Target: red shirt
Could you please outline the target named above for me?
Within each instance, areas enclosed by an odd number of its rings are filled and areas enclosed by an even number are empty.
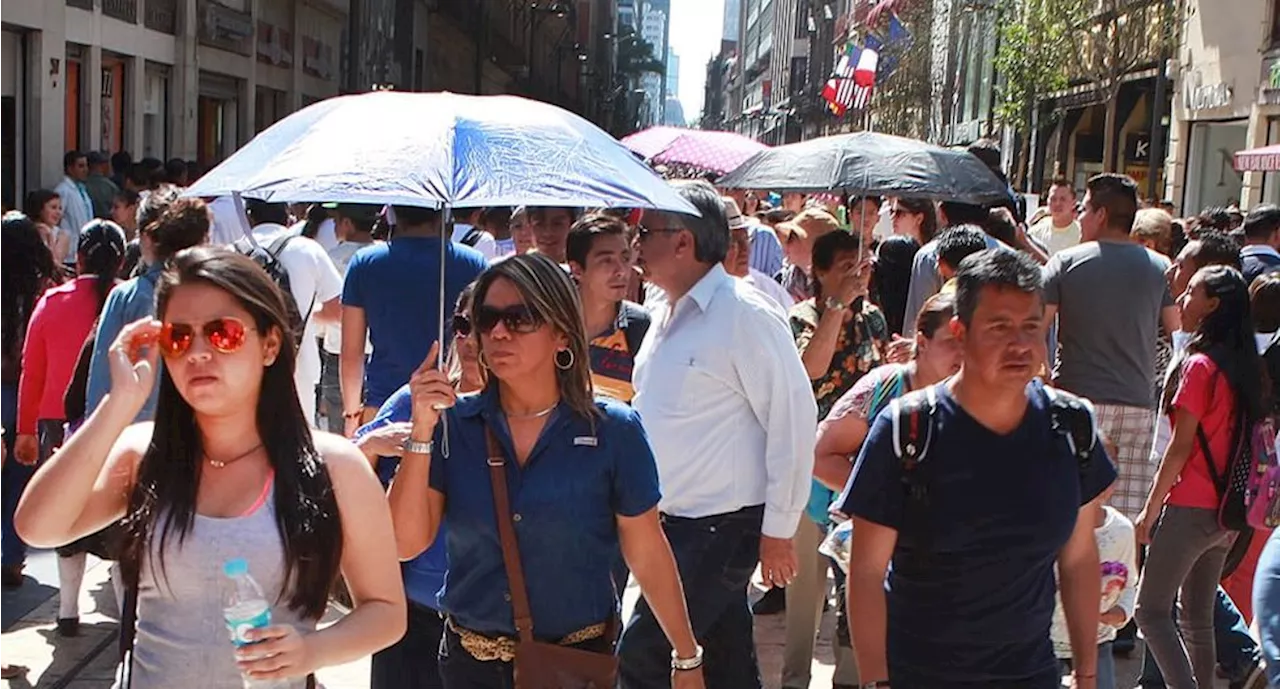
[[[1211,358],[1204,354],[1192,354],[1183,364],[1180,382],[1170,408],[1171,423],[1177,409],[1184,409],[1199,420],[1209,444],[1211,454],[1219,476],[1225,475],[1234,423],[1235,397],[1227,381]],[[1220,502],[1217,490],[1212,481],[1200,442],[1195,440],[1191,454],[1167,500],[1167,504],[1184,507],[1217,509]]]
[[[65,416],[63,400],[81,350],[97,316],[98,300],[96,276],[81,276],[74,280],[47,290],[37,303],[32,313],[23,348],[23,363],[19,391],[17,433],[25,435],[36,435],[36,421],[44,419],[61,419]]]

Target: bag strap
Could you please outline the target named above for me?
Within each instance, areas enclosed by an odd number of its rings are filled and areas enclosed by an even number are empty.
[[[505,568],[510,590],[514,621],[519,640],[524,643],[533,643],[532,619],[524,576],[511,514],[506,479],[506,456],[491,428],[486,425],[485,431],[489,466],[497,524]]]
[[[1209,443],[1202,424],[1197,423],[1196,430],[1197,440],[1205,459],[1209,474],[1219,500],[1224,497],[1226,490],[1226,477],[1219,473],[1213,458]]]

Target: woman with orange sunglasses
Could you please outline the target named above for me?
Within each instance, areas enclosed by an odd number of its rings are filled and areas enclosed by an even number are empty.
[[[391,644],[405,632],[406,611],[389,510],[379,484],[360,452],[345,439],[310,429],[294,389],[295,352],[283,294],[268,275],[247,258],[223,249],[196,247],[176,254],[157,282],[156,316],[127,324],[109,350],[112,387],[103,402],[33,478],[14,518],[19,532],[32,544],[51,546],[67,543],[123,517],[128,535],[121,563],[127,588],[125,618],[136,612],[133,652],[128,670],[133,688],[192,686],[240,689],[246,680],[284,680],[287,686],[300,688],[317,668],[353,661]],[[223,563],[242,558],[272,607],[268,625],[235,633],[245,645],[233,647],[223,617]],[[344,574],[356,608],[332,627],[315,629],[339,570]],[[159,371],[159,398],[155,422],[129,425],[148,398]]]

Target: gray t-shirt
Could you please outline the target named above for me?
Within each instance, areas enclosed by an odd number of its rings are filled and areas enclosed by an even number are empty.
[[[1151,376],[1155,366],[1156,345],[1162,309],[1174,303],[1164,276],[1169,264],[1166,258],[1133,242],[1087,242],[1055,254],[1044,268],[1046,304],[1058,306],[1060,350],[1053,376],[1056,385],[1096,402],[1147,408],[1153,407]]]

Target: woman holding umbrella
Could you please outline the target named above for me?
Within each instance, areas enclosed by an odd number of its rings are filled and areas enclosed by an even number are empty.
[[[694,640],[674,559],[658,521],[657,467],[637,415],[627,406],[593,396],[581,306],[567,273],[543,255],[516,255],[489,268],[477,281],[469,320],[490,378],[480,394],[457,397],[446,372],[436,369],[436,346],[412,378],[412,430],[390,497],[400,558],[414,557],[433,542],[442,520],[447,520],[449,566],[440,603],[448,617],[439,666],[445,687],[510,687],[515,672],[534,673],[540,658],[520,656],[532,665],[514,666],[517,651],[535,641],[579,650],[611,663],[618,601],[609,570],[619,547],[675,650],[673,687],[702,688],[701,651]]]

